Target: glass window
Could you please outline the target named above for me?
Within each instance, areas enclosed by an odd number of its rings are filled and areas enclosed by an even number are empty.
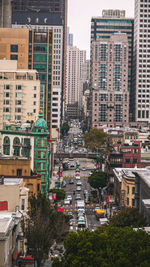
[[[16,97],[18,98],[22,98],[22,93],[16,93]]]
[[[4,155],[10,155],[10,140],[8,136],[6,136],[4,137],[3,146],[3,151]]]
[[[10,55],[10,59],[13,60],[18,60],[18,55],[12,55],[14,54]]]
[[[13,52],[18,52],[18,45],[11,45],[10,51]]]
[[[16,90],[21,90],[22,88],[22,86],[20,85],[16,85]]]

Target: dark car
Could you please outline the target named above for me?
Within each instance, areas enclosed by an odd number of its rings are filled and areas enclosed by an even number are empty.
[[[70,184],[74,184],[74,182],[73,178],[70,178],[69,183]]]

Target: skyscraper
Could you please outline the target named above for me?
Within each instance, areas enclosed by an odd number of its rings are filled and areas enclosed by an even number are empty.
[[[62,115],[63,107],[63,99],[65,85],[66,60],[67,31],[67,0],[50,1],[48,0],[26,0],[28,1],[20,0],[13,0],[12,23],[14,28],[23,27],[28,27],[32,33],[30,34],[29,57],[29,68],[32,67],[38,70],[41,78],[45,79],[46,89],[47,93],[44,102],[44,110],[49,109],[48,113],[45,111],[45,118],[48,124],[48,128],[52,124],[52,129],[60,129],[60,123]],[[47,57],[48,50],[37,50],[37,44],[35,46],[33,40],[34,32],[36,32],[36,35],[42,35],[43,37],[42,42],[44,46],[44,38],[46,43],[48,42],[48,33],[51,28],[54,39],[54,42],[51,43],[52,48],[52,68],[47,72],[50,72],[46,77],[42,76],[44,69],[37,67],[40,63],[40,58],[39,63],[35,64],[34,63],[35,56],[31,57],[34,53],[33,51],[35,50],[35,55],[38,51],[40,57],[44,53],[46,53],[45,58],[45,65],[48,58]],[[60,103],[55,103],[58,107],[52,108],[52,102],[55,98],[59,98]],[[52,71],[52,78],[50,83],[50,74]],[[59,111],[55,115],[56,109]],[[54,92],[55,97],[51,96]],[[57,124],[53,122],[57,120]],[[44,34],[47,35],[47,37],[44,37]],[[52,117],[52,112],[54,112],[54,114]],[[50,32],[49,36],[52,34]],[[59,97],[56,95],[58,93]],[[39,41],[35,42],[39,43]]]
[[[99,94],[102,89],[101,94],[104,94],[110,90],[110,89],[116,91],[115,84],[108,75],[113,75],[114,71],[113,66],[108,66],[110,60],[101,60],[98,56],[103,56],[108,57],[110,52],[108,49],[112,45],[114,51],[112,56],[116,55],[115,54],[115,49],[119,49],[120,53],[119,57],[122,60],[124,49],[122,45],[126,45],[126,49],[128,56],[128,61],[127,72],[125,79],[126,84],[125,88],[122,87],[118,90],[127,90],[131,96],[132,90],[132,67],[133,61],[132,57],[133,53],[133,34],[134,20],[125,17],[125,11],[115,10],[103,10],[101,17],[93,17],[91,21],[91,75],[90,82],[91,90],[91,122],[93,121],[95,114],[95,110],[93,104],[94,99],[92,93],[96,90],[98,90]],[[114,118],[105,118],[105,122],[102,122],[102,118],[97,117],[96,122],[91,125],[98,127],[103,124],[113,126],[113,122]],[[118,78],[123,87],[123,67],[119,62],[115,65],[120,64],[120,73]],[[109,113],[110,108],[107,104],[105,107],[105,114]],[[96,87],[94,81],[96,77],[93,75],[99,75]],[[116,121],[120,126],[122,122]],[[112,36],[118,36],[119,38],[117,42],[116,37]],[[122,36],[126,36],[127,40],[127,44],[124,37]],[[103,81],[105,84],[105,88],[103,88]],[[131,111],[130,118],[132,118],[132,110]],[[99,70],[99,74],[95,73]],[[129,98],[127,101],[129,106]],[[101,109],[100,111],[96,110],[101,114]],[[126,120],[128,122],[128,114]],[[109,73],[110,69],[113,72]],[[104,64],[106,66],[100,66]],[[101,84],[101,79],[103,80]],[[116,124],[114,120],[115,126]]]
[[[134,111],[134,119],[137,121],[146,122],[150,123],[150,1],[148,0],[135,0],[135,20],[134,43],[134,73],[133,77],[134,77],[133,83],[134,87],[133,101]]]
[[[12,11],[12,0],[0,0],[0,27],[4,28],[8,28],[11,27]]]

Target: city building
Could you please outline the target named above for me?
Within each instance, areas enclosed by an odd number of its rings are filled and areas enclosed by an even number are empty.
[[[19,210],[25,215],[28,209],[28,195],[29,189],[25,187],[25,185],[23,181],[23,179],[17,178],[18,179],[12,178],[0,178],[0,193],[1,191],[0,198],[0,211],[4,211],[15,212],[17,207],[18,207]]]
[[[134,54],[133,52],[134,57],[133,78],[133,102],[132,104],[134,108],[134,120],[140,122],[146,122],[150,123],[150,97],[149,99],[150,93],[150,38],[150,32],[149,34],[150,21],[149,17],[150,11],[150,5],[149,1],[145,0],[135,0],[135,22],[134,29],[135,27],[134,34]]]
[[[28,64],[29,44],[29,30],[27,29],[20,29],[4,28],[0,28],[0,60],[4,59],[11,60],[17,60],[17,65],[18,69],[28,69]]]
[[[123,168],[114,168],[113,173],[114,171],[114,192],[115,200],[118,205],[123,208],[128,207],[135,207],[135,177],[134,173],[135,169],[133,168],[127,168],[129,169]]]
[[[18,211],[14,212],[0,211],[0,261],[0,266],[3,267],[8,267],[17,266],[18,262],[19,256],[24,255],[25,252],[24,247],[24,243],[23,234],[21,230],[21,227],[22,213],[17,210]]]
[[[31,50],[35,50],[35,54],[38,53],[42,56],[41,53],[50,54],[49,61],[51,56],[51,52],[48,47],[43,46],[46,42],[47,46],[53,42],[54,50],[53,56],[54,68],[52,69],[49,67],[47,70],[47,64],[46,55],[43,55],[42,62],[45,66],[44,67],[40,66],[39,70],[37,70],[41,72],[41,79],[47,88],[46,90],[48,99],[46,99],[47,106],[48,104],[49,112],[45,111],[45,117],[49,127],[51,123],[51,119],[53,120],[53,131],[56,135],[56,128],[60,129],[60,120],[59,115],[54,112],[54,118],[52,119],[50,113],[52,106],[50,102],[52,102],[52,97],[51,82],[54,88],[53,92],[57,93],[61,94],[61,99],[58,95],[59,100],[58,107],[53,109],[59,109],[60,115],[62,118],[63,114],[63,108],[64,94],[66,83],[66,64],[67,42],[67,10],[68,0],[58,0],[57,2],[54,0],[51,1],[47,0],[41,0],[43,1],[35,0],[28,1],[20,0],[13,0],[12,16],[12,27],[18,28],[19,27],[28,27],[32,29],[30,49],[29,53],[31,54]],[[37,32],[38,37],[41,32],[41,41],[36,41],[37,44],[32,46],[32,35],[34,31]],[[54,29],[53,38],[54,36],[54,41],[52,41],[51,33],[46,36],[45,32],[49,32],[50,29]],[[32,68],[34,68],[41,63],[41,59],[35,61],[36,66]],[[42,75],[44,71],[45,79]],[[30,54],[29,56],[32,61],[32,57]],[[39,49],[39,43],[42,43]],[[53,77],[51,77],[51,73],[53,73]],[[58,118],[55,116],[58,115]]]
[[[69,27],[66,29],[68,30],[67,35],[67,46],[73,46],[73,34],[69,32]]]
[[[15,124],[9,125],[5,125],[4,129],[0,131],[2,135],[2,155],[13,157],[12,156],[20,157],[31,158],[31,171],[35,174],[39,174],[41,177],[41,193],[48,192],[49,186],[49,157],[50,155],[48,138],[49,134],[46,122],[43,118],[43,113],[40,111],[39,118],[35,123]],[[18,175],[22,175],[22,170],[18,171]]]
[[[128,80],[128,39],[126,34],[121,34],[116,33],[111,35],[109,39],[105,40],[100,39],[92,42],[92,67],[91,72],[92,81],[91,85],[92,105],[91,115],[92,113],[92,127],[96,127],[98,128],[104,126],[104,125],[108,127],[127,126],[129,122],[129,103]]]
[[[93,17],[91,21],[91,77],[90,81],[91,85],[91,89],[99,90],[98,84],[93,88],[95,78],[97,78],[95,83],[99,82],[104,94],[110,90],[109,83],[113,88],[113,73],[115,73],[116,83],[114,79],[114,86],[117,90],[117,86],[121,83],[125,85],[122,89],[129,93],[131,97],[133,93],[132,90],[132,72],[133,56],[133,52],[134,20],[129,18],[125,18],[125,11],[121,10],[103,10],[101,17]],[[109,43],[111,38],[117,38],[116,35],[120,38],[114,47],[114,53],[122,58],[122,53],[126,51],[126,58],[125,62],[126,68],[125,74],[123,67],[119,62],[117,58],[117,62],[113,67],[108,65],[106,60],[102,61],[111,51],[111,43]],[[106,113],[110,111],[111,107],[109,105],[105,105],[107,106],[101,107],[100,114]],[[100,60],[103,67],[96,63],[94,59],[98,60],[99,51],[101,56],[102,56]],[[99,119],[92,126],[101,124],[103,118]],[[132,121],[132,106],[130,102],[130,111],[129,117]],[[107,121],[111,126],[111,117],[102,124],[107,125]],[[123,50],[123,43],[127,46]],[[116,113],[118,110],[118,106],[116,106]],[[91,102],[91,112],[93,107]],[[122,43],[121,38],[125,39]],[[107,110],[104,113],[103,108]],[[110,50],[106,50],[108,46]],[[91,101],[92,99],[92,91],[91,93]],[[120,64],[120,66],[114,66]],[[109,74],[111,75],[109,80]],[[124,79],[124,74],[125,76],[125,82]],[[93,56],[95,52],[95,57]],[[117,121],[116,125],[119,123]],[[121,114],[121,111],[118,112]],[[114,110],[114,108],[111,109]],[[92,117],[91,120],[92,123]]]
[[[80,89],[81,89],[80,85],[81,71],[81,67],[84,62],[85,64],[86,58],[86,51],[82,50],[80,50],[76,47],[70,46],[68,46],[67,51],[67,75],[66,82],[67,80],[66,89],[66,93],[65,100],[66,108],[67,110],[67,105],[74,104],[77,102],[79,106],[80,96],[81,98]]]
[[[150,224],[150,171],[148,167],[146,169],[142,170],[136,170],[134,173],[136,177],[135,178],[135,207],[138,208],[139,212],[142,212],[145,217],[147,218],[148,224]]]
[[[24,183],[24,186],[28,188],[29,190],[28,195],[28,199],[33,195],[37,196],[41,191],[41,175],[33,173],[33,172],[31,169],[31,159],[27,158],[29,157],[25,157],[19,156],[21,157],[11,156],[13,157],[7,156],[0,156],[0,173],[1,177],[7,178],[7,179],[11,178],[15,179],[22,178]]]
[[[21,69],[21,70],[17,68],[17,60],[0,60],[0,112],[0,129],[2,129],[4,123],[9,122],[26,122],[29,115],[32,116],[32,120],[34,121],[38,119],[38,117],[40,106],[40,81],[36,70],[25,70]]]
[[[12,15],[12,0],[1,0],[0,3],[0,28],[9,28],[11,27]]]

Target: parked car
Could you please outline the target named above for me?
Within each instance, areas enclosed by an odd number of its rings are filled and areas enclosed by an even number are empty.
[[[82,184],[81,180],[78,180],[76,184],[79,186],[83,185]]]
[[[76,175],[76,180],[80,180],[80,176],[78,175]]]
[[[77,194],[75,198],[77,200],[81,200],[81,195],[79,194]]]
[[[69,199],[65,199],[64,201],[64,205],[70,205],[70,200]]]
[[[70,203],[72,201],[72,197],[73,196],[69,195],[67,196],[67,200],[70,200]]]
[[[81,191],[81,186],[77,186],[76,191]]]

